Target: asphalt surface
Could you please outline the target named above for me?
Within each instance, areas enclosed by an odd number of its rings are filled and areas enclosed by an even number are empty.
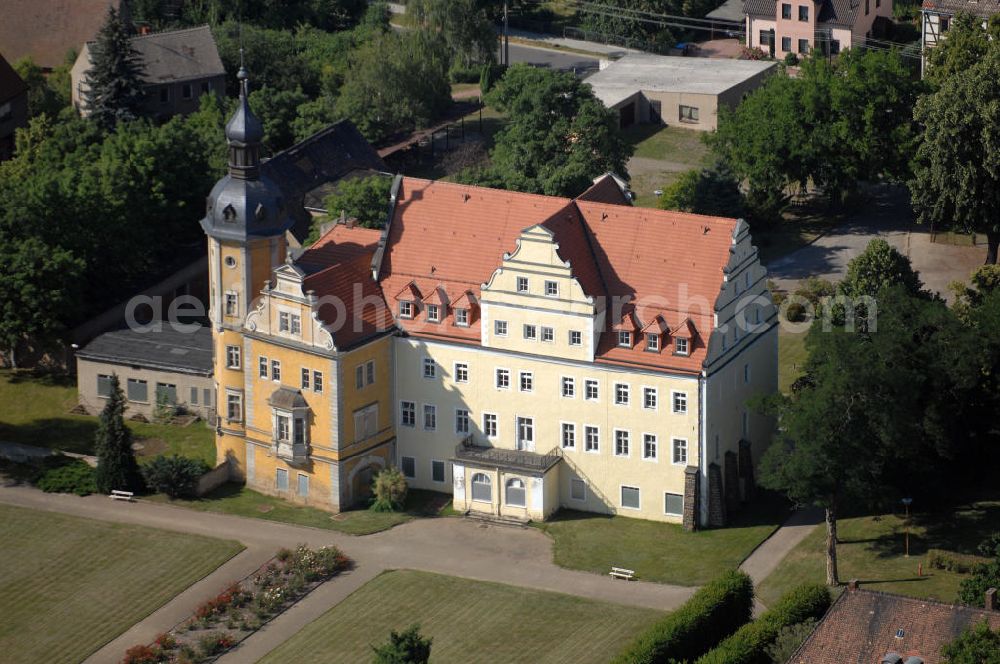
[[[535,47],[512,43],[509,50],[511,63],[525,63],[535,66],[567,71],[573,71],[582,76],[595,72],[599,69],[599,58],[573,53],[564,53],[552,49]]]

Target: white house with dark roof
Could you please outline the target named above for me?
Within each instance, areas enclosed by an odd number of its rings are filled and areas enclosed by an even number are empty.
[[[746,19],[747,46],[759,48],[780,60],[792,52],[802,57],[816,47],[828,54],[836,54],[847,48],[863,45],[866,40],[881,33],[881,24],[890,20],[893,12],[891,0],[744,0],[744,12]]]
[[[923,0],[921,7],[921,35],[922,57],[922,73],[926,62],[927,49],[934,47],[945,38],[953,20],[958,14],[967,14],[981,20],[984,30],[991,16],[1000,13],[1000,0]]]

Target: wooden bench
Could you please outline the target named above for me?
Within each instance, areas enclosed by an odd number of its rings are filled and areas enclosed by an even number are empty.
[[[632,570],[616,567],[612,567],[609,575],[614,578],[626,580],[626,581],[633,580],[635,572]]]
[[[134,498],[134,493],[129,491],[112,490],[108,497],[114,500],[122,500],[132,502]]]

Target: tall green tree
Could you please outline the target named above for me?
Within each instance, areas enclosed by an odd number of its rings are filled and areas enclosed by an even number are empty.
[[[988,621],[984,620],[976,625],[964,631],[959,637],[942,647],[943,664],[1000,664],[1000,630],[991,630]]]
[[[100,416],[95,441],[98,463],[95,479],[98,491],[106,494],[114,490],[137,491],[142,487],[142,479],[132,446],[132,435],[124,420],[125,399],[117,375],[113,374],[110,380],[110,394]]]
[[[427,664],[430,657],[432,639],[421,637],[418,625],[414,624],[402,632],[391,631],[389,642],[378,647],[373,647],[374,655],[373,664]]]
[[[342,211],[346,216],[355,218],[361,226],[368,228],[381,228],[385,222],[392,183],[392,178],[385,175],[373,175],[368,177],[343,180],[339,183],[335,192],[326,197],[324,204],[329,218],[338,218]],[[312,228],[307,243],[315,242],[318,238],[320,227],[323,225],[318,218]]]
[[[872,239],[863,252],[849,261],[846,274],[838,289],[840,293],[855,298],[865,296],[875,297],[884,289],[894,285],[900,285],[909,295],[918,295],[922,293],[923,284],[908,258],[882,238]]]
[[[406,7],[407,14],[417,25],[440,34],[454,57],[456,64],[467,68],[475,64],[491,64],[496,60],[497,35],[494,25],[497,3],[491,0],[411,0]]]
[[[41,67],[34,63],[30,56],[25,56],[14,63],[13,67],[28,87],[28,105],[29,115],[33,117],[44,113],[52,117],[56,117],[62,109],[66,108],[70,103],[69,88],[64,89],[55,87],[51,84],[56,78],[47,78]]]
[[[299,108],[309,100],[299,87],[294,90],[281,90],[263,86],[250,92],[249,101],[254,111],[261,120],[264,130],[264,146],[272,154],[289,147],[296,142],[294,123],[299,114]]]
[[[917,105],[914,115],[918,123],[924,128],[914,161],[914,177],[910,184],[911,198],[919,220],[940,229],[952,228],[966,232],[984,233],[988,241],[986,264],[997,264],[1000,241],[1000,112],[1000,79],[996,76],[1000,63],[1000,48],[993,47],[978,62],[948,77],[934,93],[924,96]]]
[[[941,40],[931,49],[926,50],[925,80],[936,86],[940,86],[953,76],[965,71],[982,60],[992,47],[991,43],[1000,36],[1000,19],[994,16],[987,22],[987,29],[983,28],[982,19],[967,13],[959,13],[951,21],[946,39]]]
[[[112,5],[91,47],[91,67],[85,74],[87,88],[84,94],[91,119],[106,129],[114,128],[119,122],[134,120],[139,116],[144,93],[142,88],[143,65],[138,53],[132,46],[130,28]]]

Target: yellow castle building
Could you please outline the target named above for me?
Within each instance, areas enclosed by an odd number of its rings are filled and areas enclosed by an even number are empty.
[[[217,453],[233,476],[258,491],[336,512],[365,503],[374,474],[388,465],[399,467],[412,487],[451,493],[457,510],[511,520],[544,519],[561,507],[701,526],[720,525],[753,494],[753,464],[769,441],[774,422],[748,408],[748,398],[777,390],[777,313],[744,221],[633,207],[624,182],[607,174],[576,199],[527,194],[396,176],[381,231],[340,223],[293,259],[284,236],[292,223],[279,187],[259,173],[262,127],[247,103],[246,73],[241,70],[241,102],[227,126],[230,172],[213,188],[202,225],[208,238],[218,412]]]

